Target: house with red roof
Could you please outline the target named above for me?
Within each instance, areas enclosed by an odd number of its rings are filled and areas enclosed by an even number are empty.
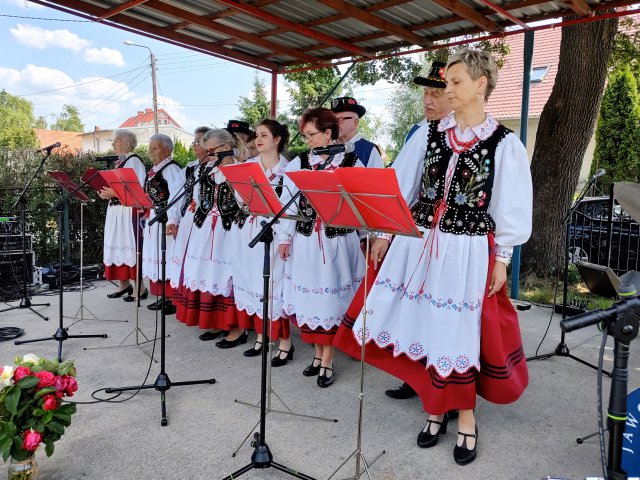
[[[69,151],[74,154],[82,150],[83,145],[82,138],[82,133],[69,131],[51,130],[33,128],[37,139],[38,147],[42,148],[57,142],[61,143],[61,148]]]
[[[144,111],[137,111],[136,115],[127,118],[117,129],[128,129],[135,134],[138,141],[138,145],[148,145],[150,137],[155,134],[153,110],[147,107]],[[116,129],[102,129],[97,125],[92,132],[88,132],[81,135],[82,143],[82,149],[85,151],[91,151],[101,154],[108,152],[112,150],[112,143]],[[176,120],[167,112],[161,108],[158,111],[158,133],[167,135],[175,142],[181,142],[184,146],[188,147],[194,138],[192,134],[184,130]]]
[[[551,93],[555,80],[558,68],[561,37],[562,33],[561,28],[552,28],[547,30],[536,32],[534,39],[534,48],[532,65],[527,140],[527,148],[530,159],[532,155],[539,122],[542,111]],[[499,78],[496,88],[489,98],[487,110],[505,125],[519,135],[520,131],[521,99],[523,80],[524,50],[524,33],[507,37],[507,42],[510,48],[510,52],[505,59],[505,64],[499,71]],[[587,177],[592,162],[595,145],[595,131],[585,153],[580,177],[581,181]]]

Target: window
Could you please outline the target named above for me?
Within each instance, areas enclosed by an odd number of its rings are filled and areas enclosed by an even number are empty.
[[[549,66],[544,66],[542,67],[536,67],[532,68],[530,80],[530,83],[538,83],[542,82],[542,81],[546,75],[549,69]]]

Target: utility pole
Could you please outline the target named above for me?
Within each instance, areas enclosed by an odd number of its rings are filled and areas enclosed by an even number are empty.
[[[150,59],[152,82],[152,99],[153,105],[154,127],[154,133],[159,134],[158,112],[157,97],[157,87],[156,64],[156,58],[154,54],[149,47],[142,45],[137,44],[131,41],[127,41],[122,42],[128,46],[136,46],[141,48],[145,48],[149,51],[150,55]]]

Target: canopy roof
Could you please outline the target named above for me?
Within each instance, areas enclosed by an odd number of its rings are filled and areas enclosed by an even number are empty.
[[[570,16],[575,18],[571,23],[593,21],[606,11],[606,16],[619,16],[638,12],[613,10],[635,4],[637,0],[616,0],[603,2],[598,0],[356,0],[30,0],[36,3],[139,34],[270,72],[285,72],[297,67],[322,68],[346,57],[367,60],[382,55],[397,54],[400,47],[413,52],[431,48],[436,41],[456,39],[458,44],[469,40],[459,39],[467,35],[485,33],[488,38],[509,34],[514,26],[527,27],[526,23]]]

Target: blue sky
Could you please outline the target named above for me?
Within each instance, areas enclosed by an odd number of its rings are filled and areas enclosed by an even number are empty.
[[[103,129],[118,127],[126,118],[145,108],[151,108],[151,95],[152,89],[148,51],[142,48],[124,45],[122,41],[129,40],[152,49],[158,60],[159,108],[165,108],[188,132],[200,125],[224,126],[227,120],[237,115],[237,101],[240,96],[250,96],[255,69],[253,69],[92,22],[77,22],[79,18],[22,0],[0,0],[0,87],[15,95],[23,96],[33,103],[35,116],[44,116],[50,125],[65,103],[78,106],[86,131],[98,125]],[[279,88],[280,106],[286,107],[286,92],[281,79]],[[12,17],[34,17],[77,21],[51,21]],[[269,87],[270,75],[259,73]]]

